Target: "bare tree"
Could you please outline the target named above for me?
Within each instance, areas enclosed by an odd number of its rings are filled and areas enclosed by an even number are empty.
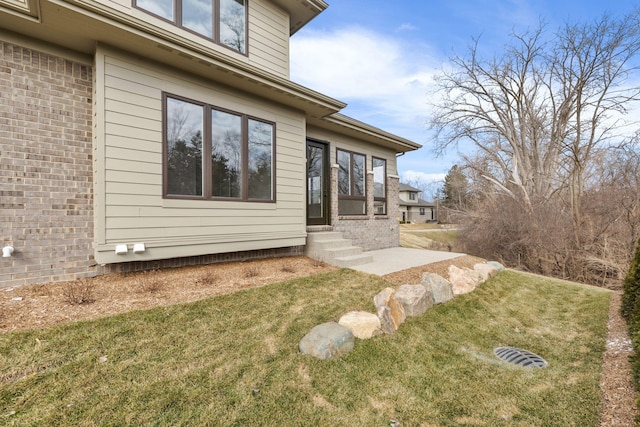
[[[454,57],[452,71],[443,71],[438,81],[443,96],[436,106],[431,125],[437,132],[437,148],[444,150],[451,145],[470,142],[478,149],[488,169],[482,175],[495,186],[520,203],[529,214],[533,213],[533,203],[546,203],[559,194],[568,195],[574,226],[579,227],[581,222],[580,207],[584,189],[584,175],[597,151],[607,145],[629,103],[640,99],[640,88],[627,86],[629,73],[634,69],[629,64],[640,48],[640,33],[636,13],[616,21],[607,16],[592,24],[576,25],[568,24],[556,32],[551,39],[545,39],[545,26],[541,23],[537,29],[513,35],[513,42],[502,57],[486,60],[479,58],[478,39],[470,48],[469,57]]]
[[[467,57],[453,57],[453,67],[442,72],[438,80],[442,98],[436,104],[431,124],[437,133],[436,147],[442,152],[452,145],[471,143],[477,150],[463,158],[472,200],[468,231],[465,236],[469,252],[498,258],[534,271],[598,283],[623,271],[639,232],[638,169],[639,160],[637,144],[623,144],[624,116],[631,104],[640,99],[640,87],[632,84],[631,74],[637,70],[636,57],[640,48],[639,9],[619,20],[606,16],[590,24],[567,24],[550,36],[542,23],[535,29],[516,34],[502,56],[486,60],[480,57],[479,41],[475,39]]]

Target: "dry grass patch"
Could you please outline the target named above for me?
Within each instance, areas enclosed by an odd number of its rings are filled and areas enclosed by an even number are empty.
[[[223,295],[192,303],[142,310],[96,320],[0,335],[0,377],[6,380],[0,387],[0,413],[9,424],[22,425],[233,425],[390,425],[392,419],[401,425],[453,425],[462,420],[469,425],[508,426],[597,426],[600,403],[599,380],[606,333],[609,292],[505,271],[472,293],[431,309],[423,316],[409,319],[395,335],[357,341],[354,351],[337,361],[320,361],[298,353],[297,343],[314,325],[338,318],[350,309],[374,310],[372,296],[390,283],[380,278],[344,269]],[[528,370],[507,365],[491,356],[494,346],[519,346],[543,356],[550,364],[549,368]],[[542,335],[543,326],[566,332],[564,336]]]

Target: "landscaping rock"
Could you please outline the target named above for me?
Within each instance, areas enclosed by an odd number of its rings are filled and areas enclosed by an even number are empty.
[[[375,314],[362,311],[352,311],[342,316],[339,321],[339,325],[343,326],[349,329],[357,339],[368,339],[378,335],[382,334],[381,323],[380,318]]]
[[[317,326],[311,329],[309,333],[303,337],[299,344],[299,350],[303,353],[315,357],[319,359],[328,360],[336,359],[349,352],[353,349],[355,342],[355,338],[353,334],[349,329],[334,322],[329,322]]]
[[[404,308],[395,295],[395,291],[391,288],[386,288],[374,297],[374,303],[376,307],[378,317],[380,318],[382,331],[387,334],[393,334],[406,319]]]
[[[485,281],[493,277],[498,274],[498,270],[495,266],[485,263],[478,263],[474,265],[474,270],[482,276],[483,281]]]
[[[453,299],[454,296],[450,282],[438,274],[428,272],[423,274],[422,279],[422,285],[426,287],[431,292],[434,305],[443,303]]]
[[[407,317],[413,317],[422,315],[425,311],[433,306],[433,297],[430,291],[424,286],[420,284],[416,285],[404,284],[397,289],[395,294],[397,299],[399,300],[403,307]]]
[[[467,268],[459,268],[454,265],[450,265],[448,270],[449,272],[449,280],[452,286],[453,294],[458,295],[465,294],[473,291],[483,281],[481,275],[475,271]]]
[[[496,261],[488,261],[487,264],[494,266],[498,271],[499,272],[503,271],[505,268],[502,264]]]

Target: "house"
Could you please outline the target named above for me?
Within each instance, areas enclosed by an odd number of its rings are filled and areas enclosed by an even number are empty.
[[[399,183],[399,208],[400,212],[399,217],[403,223],[407,222],[416,223],[433,222],[437,221],[437,207],[434,203],[425,201],[419,197],[420,190],[403,183]]]
[[[418,149],[418,144],[340,114],[346,104],[293,82],[289,78],[289,37],[329,6],[323,0],[214,0],[194,2],[183,0],[0,0],[0,246],[10,246],[15,250],[0,259],[0,286],[75,279],[109,273],[270,256],[303,254],[310,234],[333,230],[365,250],[398,245],[398,183],[396,154]]]

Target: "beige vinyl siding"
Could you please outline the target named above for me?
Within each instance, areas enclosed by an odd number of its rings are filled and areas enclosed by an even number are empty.
[[[243,93],[238,93],[210,82],[183,74],[100,45],[96,55],[96,70],[103,70],[101,75],[96,77],[96,92],[104,97],[96,103],[96,119],[104,118],[101,132],[96,135],[96,162],[98,166],[95,186],[96,198],[96,258],[99,263],[123,262],[303,245],[306,233],[304,183],[304,137],[304,114]],[[276,203],[249,203],[226,201],[163,199],[162,91],[276,123]],[[115,244],[127,243],[129,247],[138,242],[146,243],[147,251],[141,254],[114,255]]]
[[[252,64],[282,77],[289,78],[289,15],[266,0],[249,0],[249,57]]]
[[[186,39],[235,58],[249,63],[261,69],[285,78],[289,78],[289,14],[267,0],[248,0],[248,37],[247,41],[248,56],[234,51],[152,15],[132,6],[132,0],[96,0],[104,5],[142,20]]]

